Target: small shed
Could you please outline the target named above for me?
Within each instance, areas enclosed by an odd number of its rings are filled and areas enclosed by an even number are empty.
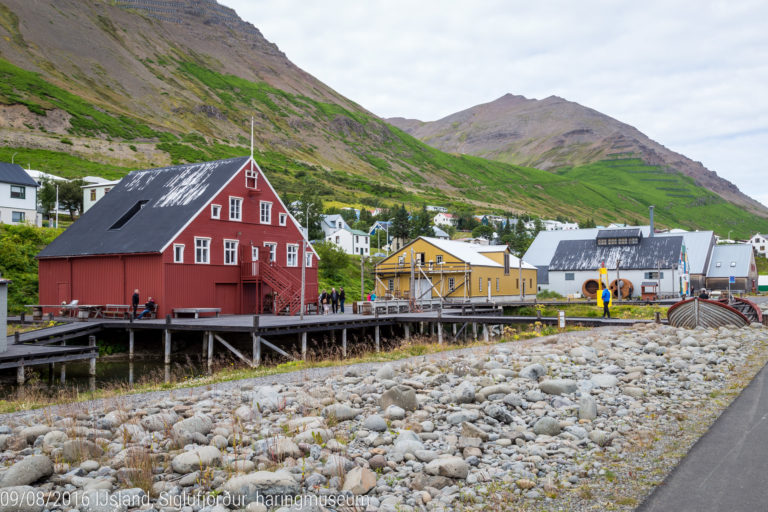
[[[641,285],[641,298],[644,300],[656,300],[658,296],[658,282],[652,281],[643,281]]]

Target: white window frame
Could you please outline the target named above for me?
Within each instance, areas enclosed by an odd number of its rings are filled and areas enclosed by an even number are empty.
[[[272,202],[268,201],[260,201],[260,214],[259,219],[261,224],[271,225]],[[266,208],[266,216],[265,213],[265,206]]]
[[[251,169],[245,171],[245,187],[248,189],[257,190],[258,184],[258,171]],[[253,180],[253,186],[249,186],[249,180]]]
[[[12,222],[19,223],[25,222],[26,220],[26,216],[25,212],[21,211],[12,211]],[[18,215],[18,219],[13,218]]]
[[[443,256],[442,254],[438,254],[437,256],[436,254],[436,264],[440,264],[443,263]]]
[[[455,291],[455,278],[451,277],[448,279],[449,291],[451,292]]]
[[[16,185],[10,184],[10,198],[15,199],[26,199],[26,187],[23,185]]]
[[[211,219],[220,219],[221,207],[221,205],[217,204],[211,204]]]
[[[210,264],[210,259],[211,237],[194,237],[195,245],[195,264]],[[199,242],[204,242],[204,246],[199,246]],[[204,254],[205,258],[198,257],[203,255]],[[200,251],[205,251],[201,254]]]
[[[310,268],[312,267],[313,259],[313,253],[310,251],[306,251],[305,254],[305,266],[306,268]]]
[[[185,244],[173,244],[173,253],[174,263],[184,263],[184,252]]]
[[[286,267],[298,267],[299,253],[299,244],[286,244]],[[291,260],[291,256],[293,256],[293,263]]]
[[[277,247],[277,242],[265,242],[263,243],[264,247],[269,248],[269,253],[267,262],[275,262],[277,259],[277,255],[276,251]]]
[[[258,261],[259,259],[259,247],[254,245],[255,246],[251,246],[251,261]]]
[[[392,278],[388,279],[388,291],[391,293],[395,292],[394,291],[394,280],[395,279]]]
[[[242,222],[242,212],[243,198],[235,196],[229,196],[229,220],[233,221]],[[236,213],[238,215],[232,215]],[[233,205],[235,206],[233,209]]]
[[[224,265],[238,265],[238,251],[239,241],[235,239],[223,239],[223,261]]]
[[[282,226],[286,226],[287,222],[287,214],[285,213],[279,213],[279,225]]]

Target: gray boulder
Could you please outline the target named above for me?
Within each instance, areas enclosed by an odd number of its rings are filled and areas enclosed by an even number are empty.
[[[464,380],[456,389],[455,396],[455,401],[458,403],[470,403],[474,402],[475,398],[475,386],[469,381]]]
[[[559,395],[572,393],[577,390],[577,383],[570,379],[552,379],[541,382],[539,385],[540,390],[545,393],[553,395]]]
[[[486,415],[500,422],[508,424],[512,423],[514,420],[514,416],[504,407],[496,403],[492,403],[487,406],[484,411]]]
[[[279,392],[273,386],[262,386],[257,389],[253,395],[253,408],[259,410],[279,410],[281,403]]]
[[[418,402],[416,396],[415,391],[412,387],[403,385],[396,385],[384,392],[381,397],[379,403],[381,409],[385,409],[391,405],[396,405],[407,411],[415,411],[418,407]]]
[[[213,426],[213,422],[209,416],[205,415],[196,415],[178,422],[173,425],[173,430],[178,433],[198,433],[204,436],[211,432]]]
[[[322,415],[327,418],[333,417],[340,421],[346,421],[351,420],[362,413],[362,410],[353,408],[345,404],[336,403],[323,408]]]
[[[153,432],[163,431],[171,428],[178,420],[178,416],[173,412],[162,412],[146,416],[140,420],[140,424],[146,431]]]
[[[450,456],[451,457],[438,458],[427,464],[424,469],[427,474],[447,477],[450,478],[466,479],[469,473],[469,464],[460,457]]]
[[[53,473],[53,464],[49,457],[42,455],[34,455],[25,458],[11,466],[4,474],[2,478],[1,487],[15,487],[27,485],[49,476]]]
[[[584,419],[591,420],[597,418],[597,405],[595,399],[588,395],[586,396],[582,396],[579,400],[579,406],[578,415],[579,419]]]
[[[180,454],[173,458],[171,465],[175,473],[187,474],[200,469],[204,469],[208,467],[218,465],[221,461],[221,453],[215,446],[205,446]]]
[[[560,434],[561,430],[559,422],[554,418],[548,416],[544,416],[537,421],[534,425],[533,429],[535,434],[540,435],[556,436]]]
[[[547,373],[547,369],[542,365],[537,363],[526,366],[520,373],[520,377],[535,381],[536,381]]]
[[[382,417],[378,415],[373,415],[365,419],[363,423],[363,427],[367,430],[378,432],[382,432],[387,430],[388,426],[386,420]]]
[[[375,375],[375,376],[378,381],[387,380],[392,380],[395,376],[395,372],[393,366],[390,364],[385,364],[379,368]]]

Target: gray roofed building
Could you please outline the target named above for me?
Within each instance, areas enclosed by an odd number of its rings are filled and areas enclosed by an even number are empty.
[[[729,244],[727,245],[716,245],[713,250],[708,272],[706,277],[713,278],[727,278],[731,276],[743,277],[749,275],[753,261],[753,253],[751,244]]]
[[[21,185],[33,187],[38,187],[37,183],[20,165],[0,162],[0,182],[15,185]]]
[[[620,268],[630,270],[665,268],[675,268],[678,264],[683,241],[683,236],[642,238],[639,244],[631,245],[621,245],[599,246],[592,240],[564,240],[560,242],[549,265],[549,272],[556,271],[584,271],[595,270],[601,267],[604,261],[606,268],[614,269],[620,259]]]
[[[130,173],[76,222],[37,255],[41,258],[52,257],[136,253],[160,253],[178,234],[236,174],[250,158],[248,156],[224,160],[137,171]]]

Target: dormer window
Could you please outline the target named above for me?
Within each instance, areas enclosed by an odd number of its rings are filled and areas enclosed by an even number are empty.
[[[257,188],[257,184],[258,172],[255,170],[245,170],[245,185],[247,189],[251,189],[256,190]]]

